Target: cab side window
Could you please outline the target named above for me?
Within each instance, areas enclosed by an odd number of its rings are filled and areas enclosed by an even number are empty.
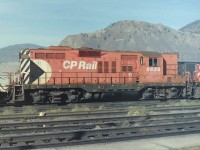
[[[140,57],[140,65],[143,65],[143,57]]]
[[[158,59],[156,58],[149,58],[149,65],[150,67],[154,67],[158,66]]]

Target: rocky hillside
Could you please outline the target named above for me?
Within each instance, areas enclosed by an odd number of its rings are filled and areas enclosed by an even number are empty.
[[[18,58],[19,52],[20,51],[27,48],[40,48],[44,46],[41,46],[33,44],[15,44],[17,45],[13,45],[6,47],[0,49],[1,56],[4,56],[0,58],[0,63],[5,63],[18,62],[19,60],[19,56]]]
[[[196,20],[198,21],[195,21],[185,26],[180,29],[179,30],[179,31],[191,33],[196,34],[200,34],[200,20]]]
[[[175,30],[169,27],[159,24],[151,24],[146,22],[130,21],[120,21],[115,23],[114,23],[104,29],[99,30],[94,32],[77,34],[78,35],[70,35],[61,41],[60,45],[64,46],[68,45],[76,48],[79,47],[90,47],[99,49],[116,50],[145,50],[149,51],[172,52],[180,52],[180,60],[189,61],[199,61],[200,51],[200,37],[195,35]]]
[[[0,61],[0,72],[16,72],[19,68],[19,51],[27,48],[35,48],[44,47],[42,46],[41,46],[33,44],[15,44],[17,45],[13,45],[6,47],[0,49],[1,58]]]

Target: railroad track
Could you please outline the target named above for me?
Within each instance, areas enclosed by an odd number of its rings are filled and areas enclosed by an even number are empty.
[[[114,116],[119,115],[123,115],[121,116],[127,115],[128,111],[128,109],[126,108],[119,108],[121,109],[101,110],[92,111],[74,112],[70,112],[52,113],[48,113],[45,117],[41,117],[37,115],[39,114],[31,114],[33,115],[28,114],[24,114],[6,115],[1,115],[0,118],[0,123],[3,122],[11,120],[17,121],[21,121],[43,119],[61,118],[62,117],[66,119],[75,118],[87,118],[92,116],[94,117],[103,116],[107,116],[109,113],[110,117],[112,115]],[[148,111],[156,112],[161,113],[166,112],[164,113],[169,113],[169,111],[177,110],[181,111],[186,110],[193,111],[197,111],[197,113],[200,109],[200,106],[173,106],[169,107],[163,107],[147,108]]]
[[[84,108],[86,108],[90,110],[97,110],[102,107],[105,109],[113,109],[113,107],[117,108],[121,107],[136,106],[152,106],[152,107],[157,105],[158,104],[154,102],[156,101],[133,101],[131,102],[114,102],[116,103],[111,102],[99,103],[100,102],[92,103],[74,103],[67,105],[61,106],[55,105],[49,104],[51,105],[34,105],[19,107],[9,106],[5,106],[0,109],[0,113],[4,112],[7,109],[11,110],[16,113],[23,113],[23,111],[25,111],[29,109],[36,109],[38,111],[47,111],[53,109],[59,109],[61,110],[70,112],[71,111],[75,108],[78,107],[79,109]]]
[[[115,111],[107,109],[107,110],[72,113],[67,112],[59,113],[49,113],[43,117],[36,115],[21,114],[0,116],[0,149],[21,149],[49,147],[69,145],[73,145],[89,143],[106,142],[131,139],[147,138],[149,137],[173,135],[179,134],[198,133],[200,130],[200,106],[184,106],[178,107],[173,106],[169,107],[146,107],[151,111],[159,113],[155,115],[149,114],[145,116],[127,116],[128,110],[127,108],[116,109]],[[169,113],[174,110],[179,111],[179,113]]]
[[[1,136],[0,142],[1,146],[0,148],[7,149],[11,148],[13,149],[17,149],[22,146],[28,148],[35,147],[39,148],[44,147],[67,145],[73,145],[90,143],[97,142],[107,142],[119,140],[135,139],[151,137],[160,136],[173,135],[182,134],[195,133],[200,132],[200,122],[198,121],[187,120],[187,122],[175,122],[177,123],[172,122],[165,124],[158,124],[154,125],[141,124],[140,126],[120,127],[122,126],[113,127],[97,128],[89,129],[69,130],[68,127],[63,127],[61,128],[57,127],[57,130],[51,128],[44,129],[37,134],[38,130],[31,132],[37,132],[34,134],[16,134],[15,132],[8,136]],[[49,129],[50,131],[46,130]]]
[[[15,107],[11,105],[9,106],[0,106],[0,115],[2,112],[2,115],[5,110],[10,110],[14,113],[27,113],[28,111],[28,110],[32,109],[36,111],[53,111],[57,109],[60,111],[64,111],[69,112],[73,111],[74,108],[77,108],[82,109],[87,108],[87,110],[91,110],[108,109],[118,108],[122,107],[123,108],[127,108],[131,106],[138,106],[149,107],[166,106],[172,103],[180,102],[182,100],[171,100],[165,101],[151,100],[149,101],[145,100],[143,101],[132,101],[114,102],[107,102],[101,103],[103,102],[84,103],[73,103],[66,105],[62,106],[54,105],[56,104],[44,105],[31,105],[20,107]],[[196,100],[192,100],[191,102],[195,102],[198,103],[194,105],[200,105],[200,101]]]
[[[196,120],[196,121],[200,120],[200,116],[199,115],[200,113],[181,113],[177,114],[169,114],[159,115],[139,116],[135,116],[103,117],[97,118],[77,119],[65,120],[37,121],[20,123],[8,123],[0,124],[1,134],[17,134],[24,133],[26,134],[30,132],[32,133],[35,132],[50,132],[54,130],[67,130],[72,131],[70,130],[91,129],[95,129],[96,127],[101,128],[106,128],[110,127],[111,128],[115,127],[130,126],[146,125],[151,124],[162,124],[170,122],[181,122],[192,121]]]

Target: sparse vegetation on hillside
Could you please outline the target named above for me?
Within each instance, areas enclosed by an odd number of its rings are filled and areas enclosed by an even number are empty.
[[[200,36],[198,36],[178,31],[169,27],[159,24],[152,24],[145,22],[133,21],[129,21],[120,21],[112,24],[104,29],[93,32],[67,36],[66,38],[62,40],[60,45],[65,46],[70,46],[75,48],[80,47],[90,47],[95,49],[116,50],[125,50],[123,51],[132,50],[154,51],[165,52],[179,52],[180,60],[189,61],[199,61],[199,56],[198,58],[200,46]]]
[[[186,32],[196,34],[200,34],[200,20],[197,20],[193,22],[188,24],[180,29],[179,30],[183,32]]]

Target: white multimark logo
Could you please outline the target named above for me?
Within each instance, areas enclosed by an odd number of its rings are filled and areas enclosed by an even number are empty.
[[[72,68],[77,67],[79,69],[96,69],[97,67],[97,61],[93,61],[92,63],[88,63],[84,61],[78,61],[80,62],[74,61],[67,61],[67,60],[63,62],[63,68],[66,69],[74,69]]]

